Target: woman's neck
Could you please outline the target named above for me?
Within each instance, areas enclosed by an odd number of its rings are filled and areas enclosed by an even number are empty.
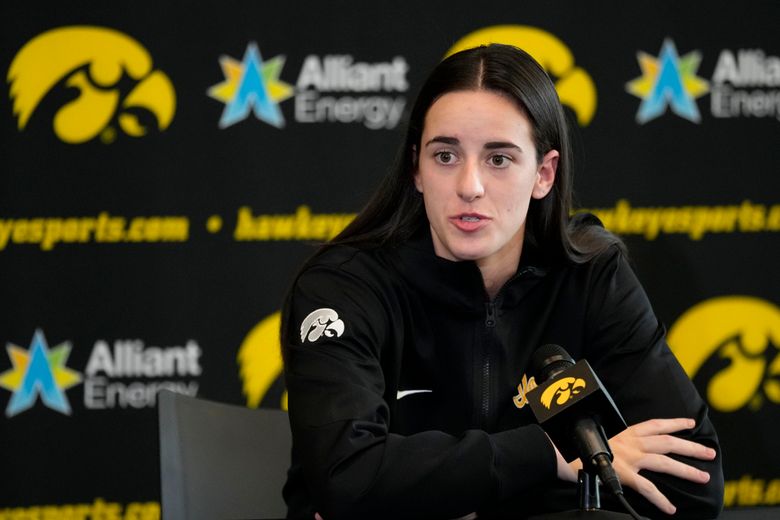
[[[511,244],[498,254],[493,255],[488,258],[477,260],[476,265],[480,269],[486,293],[492,301],[504,285],[517,272],[522,248],[522,239],[515,243]]]
[[[486,293],[492,301],[506,282],[516,273],[517,270],[516,265],[513,270],[504,272],[491,271],[480,268]]]

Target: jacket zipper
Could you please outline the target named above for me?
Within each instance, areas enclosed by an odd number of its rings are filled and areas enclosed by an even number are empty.
[[[483,427],[490,428],[489,421],[491,408],[490,375],[491,370],[490,355],[490,341],[484,341],[482,369],[482,400],[481,407]],[[495,303],[501,295],[509,281],[508,281],[499,291],[495,298],[485,303],[486,310],[485,325],[486,329],[493,335],[492,330],[496,325],[496,307]],[[523,276],[534,269],[527,266],[516,273],[510,280]]]
[[[490,388],[490,373],[491,369],[490,362],[490,342],[486,340],[483,354],[482,375],[482,417],[483,423],[487,428],[490,415],[490,401],[491,397]],[[486,312],[485,325],[488,329],[492,329],[496,326],[495,309],[495,303],[492,301],[486,303]]]

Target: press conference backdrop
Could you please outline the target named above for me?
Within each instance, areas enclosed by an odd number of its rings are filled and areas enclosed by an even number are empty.
[[[0,379],[0,519],[16,514],[109,518],[158,518],[160,493],[155,395],[160,388],[253,407],[286,407],[277,334],[280,303],[293,274],[315,245],[337,233],[358,211],[393,160],[406,113],[427,72],[450,51],[492,39],[524,47],[550,71],[571,121],[577,151],[576,180],[578,207],[593,211],[628,243],[636,270],[669,334],[670,344],[709,406],[723,443],[727,507],[780,504],[780,278],[777,273],[780,223],[780,5],[776,2],[483,1],[478,3],[377,1],[285,2],[146,2],[118,0],[111,2],[3,2],[1,11],[0,174]],[[518,396],[529,387],[518,373]]]

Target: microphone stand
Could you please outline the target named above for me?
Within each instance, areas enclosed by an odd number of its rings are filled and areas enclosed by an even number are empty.
[[[632,520],[633,517],[628,514],[600,509],[600,495],[599,484],[600,480],[597,474],[595,467],[590,467],[588,470],[580,469],[578,473],[578,493],[579,509],[566,511],[557,513],[548,513],[543,515],[530,517],[528,520],[566,520],[575,519],[598,520]]]

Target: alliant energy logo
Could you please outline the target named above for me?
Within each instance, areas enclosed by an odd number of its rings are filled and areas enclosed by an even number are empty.
[[[148,346],[140,339],[116,340],[111,344],[105,340],[99,340],[95,343],[85,370],[84,391],[84,406],[89,409],[136,408],[153,408],[156,404],[156,395],[162,389],[167,389],[190,396],[197,395],[199,383],[194,379],[201,375],[202,369],[200,364],[201,348],[194,340],[187,341],[185,345],[164,347]]]
[[[284,127],[285,121],[278,104],[291,97],[293,90],[291,86],[279,80],[279,75],[284,65],[285,57],[279,55],[264,63],[256,43],[249,43],[242,61],[238,61],[228,56],[220,56],[220,65],[227,80],[210,88],[207,95],[226,104],[218,127],[224,129],[247,118],[251,112],[260,120],[278,128]]]
[[[761,49],[720,50],[710,81],[696,75],[704,56],[699,50],[691,51],[680,57],[672,38],[665,38],[657,58],[640,50],[636,57],[643,75],[626,84],[626,91],[642,100],[635,119],[640,124],[644,124],[663,115],[669,110],[678,116],[695,123],[700,123],[702,119],[696,99],[710,93],[710,114],[716,118],[760,118],[773,117],[780,120],[780,57],[768,55]]]
[[[81,374],[67,367],[66,363],[71,350],[70,342],[64,342],[49,350],[46,339],[42,330],[36,330],[28,351],[10,342],[6,348],[13,368],[0,374],[0,386],[13,392],[5,411],[6,417],[10,418],[32,407],[39,397],[45,406],[66,415],[71,415],[71,407],[64,391],[82,381]]]
[[[695,99],[707,93],[709,87],[707,81],[695,76],[701,60],[701,52],[694,51],[680,57],[672,39],[665,39],[658,59],[644,52],[639,52],[637,57],[643,76],[628,83],[625,88],[629,93],[642,99],[636,118],[638,123],[643,124],[664,114],[668,107],[679,116],[696,123],[700,122],[701,117]]]
[[[304,59],[294,88],[279,78],[287,58],[282,54],[264,62],[256,42],[248,45],[241,62],[225,55],[219,59],[226,80],[208,89],[208,96],[226,104],[218,126],[224,129],[246,119],[250,114],[254,114],[256,118],[277,128],[282,128],[287,124],[279,104],[290,98],[294,98],[294,120],[299,123],[359,123],[372,130],[395,128],[399,124],[406,102],[404,94],[409,87],[406,77],[409,67],[404,57],[395,57],[388,61],[372,63],[359,61],[352,55],[308,55]]]
[[[780,56],[767,56],[762,49],[740,49],[736,51],[726,50],[721,51],[712,77],[711,108],[713,116],[720,118],[751,117],[774,117],[780,121]]]
[[[94,343],[83,374],[65,366],[73,347],[70,342],[63,342],[50,349],[42,330],[36,330],[28,351],[9,342],[7,351],[13,367],[0,374],[0,386],[12,392],[5,414],[10,418],[32,407],[39,398],[44,405],[63,414],[71,415],[72,410],[64,390],[83,382],[84,408],[94,410],[125,408],[154,408],[157,394],[162,388],[192,396],[197,395],[199,384],[197,379],[202,373],[200,358],[202,351],[196,341],[190,340],[181,346],[152,346],[139,339],[98,340]]]
[[[50,30],[33,38],[16,54],[9,68],[7,79],[19,130],[25,130],[44,101],[49,98],[67,99],[53,116],[53,131],[63,142],[74,144],[84,143],[98,137],[104,142],[112,142],[116,137],[116,125],[128,136],[139,137],[146,135],[153,123],[158,131],[163,131],[170,125],[175,113],[176,97],[172,83],[166,74],[153,68],[152,59],[147,50],[131,37],[110,28],[90,26],[70,26]],[[74,99],[67,97],[69,89],[78,92]]]
[[[371,130],[395,128],[401,119],[406,101],[404,96],[394,94],[406,92],[409,87],[406,77],[409,68],[405,58],[398,56],[389,61],[376,63],[358,62],[350,55],[309,55],[305,59],[296,84],[295,115],[297,121],[306,123],[335,122],[345,123],[360,122]]]
[[[272,406],[278,406],[282,409],[287,410],[287,394],[283,387],[282,374],[283,370],[279,332],[281,323],[281,312],[275,312],[262,320],[251,330],[239,348],[238,359],[243,386],[243,392],[247,398],[247,407],[257,408],[268,396],[273,402],[267,403]],[[279,394],[278,399],[273,400],[271,394]]]
[[[575,113],[580,126],[587,126],[595,115],[597,103],[597,94],[594,82],[584,69],[575,65],[574,56],[568,47],[554,35],[536,27],[517,25],[500,25],[483,28],[466,35],[447,51],[447,56],[463,50],[485,44],[498,43],[513,45],[526,51],[540,63],[555,81],[555,87],[562,104],[568,107]]]
[[[725,413],[732,413],[743,409],[755,412],[767,404],[780,405],[780,308],[769,302],[758,298],[746,296],[727,296],[714,298],[697,304],[682,315],[671,328],[668,335],[668,343],[688,375],[699,387],[704,388],[707,401],[714,410]]]

